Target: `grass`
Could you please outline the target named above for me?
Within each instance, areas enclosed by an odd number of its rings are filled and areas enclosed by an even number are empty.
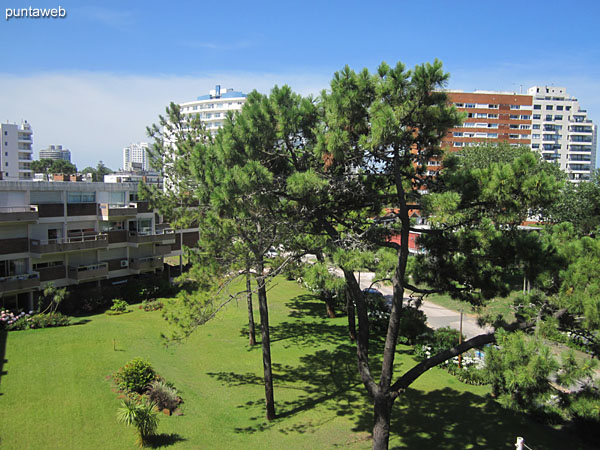
[[[452,310],[457,311],[463,310],[466,314],[472,314],[490,316],[493,318],[500,316],[510,323],[515,320],[514,311],[512,307],[514,300],[520,293],[520,291],[513,291],[508,297],[498,297],[488,300],[483,307],[476,308],[467,302],[454,299],[446,294],[435,294],[427,296],[426,300]]]
[[[116,414],[120,401],[105,377],[138,355],[151,361],[156,370],[179,389],[184,400],[183,417],[160,416],[159,435],[152,443],[154,448],[191,449],[292,449],[329,448],[368,449],[373,409],[356,374],[354,349],[348,342],[345,316],[327,320],[323,303],[308,295],[295,283],[279,280],[269,293],[272,346],[275,380],[275,398],[278,417],[273,423],[264,420],[261,347],[248,347],[245,326],[247,315],[245,301],[230,305],[214,321],[199,329],[185,344],[164,348],[159,333],[169,331],[159,311],[147,312],[136,308],[132,313],[117,316],[97,315],[81,319],[72,327],[0,333],[0,357],[3,362],[0,383],[0,444],[3,449],[118,449],[135,448],[135,431],[117,423]],[[527,417],[502,410],[488,395],[488,388],[462,384],[442,370],[435,368],[429,371],[396,401],[393,412],[390,448],[430,449],[479,448],[512,448],[517,436],[524,436],[531,448],[585,448],[575,437],[531,421]],[[414,364],[408,347],[400,347],[396,361],[399,374]]]

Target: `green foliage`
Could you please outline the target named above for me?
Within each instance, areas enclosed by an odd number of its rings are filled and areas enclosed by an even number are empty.
[[[52,174],[64,174],[69,175],[77,173],[77,167],[70,162],[65,160],[60,160],[43,159],[36,161],[32,161],[31,168],[35,173],[43,173],[47,175]]]
[[[588,235],[597,236],[600,231],[600,172],[596,171],[591,181],[582,181],[578,183],[568,183],[564,185],[556,202],[549,206],[543,214],[551,223],[560,223],[567,222],[573,225],[574,229],[579,236],[583,236]]]
[[[142,393],[153,379],[154,379],[156,375],[154,370],[149,362],[141,358],[135,358],[117,371],[114,375],[114,379],[120,389],[130,392]]]
[[[43,292],[43,294],[38,301],[38,311],[41,311],[43,313],[51,312],[55,312],[61,303],[67,298],[69,294],[66,288],[56,288],[52,282],[48,283]],[[43,310],[44,304],[46,306]]]
[[[155,403],[144,399],[139,402],[132,399],[125,399],[118,411],[117,417],[120,422],[128,426],[132,426],[136,428],[138,433],[138,445],[141,447],[147,446],[149,438],[155,434],[158,427],[159,420]]]
[[[121,314],[127,312],[129,304],[124,300],[119,298],[115,298],[114,300],[113,298],[113,304],[110,308],[110,312],[114,314]]]
[[[2,320],[0,320],[0,326],[1,326],[8,330],[19,330],[34,329],[66,326],[70,325],[71,320],[69,317],[57,312],[31,314],[27,314],[23,312],[19,314],[14,314],[4,311],[2,313]]]
[[[415,356],[419,359],[425,359],[456,346],[459,344],[459,339],[460,335],[459,331],[449,327],[443,327],[429,332],[418,337],[417,344],[414,348]]]
[[[92,181],[97,182],[104,182],[104,176],[113,173],[113,172],[110,168],[106,167],[102,161],[99,161],[96,167],[97,168],[87,167],[82,170],[82,174],[91,173],[92,175]]]
[[[534,337],[528,336],[521,332],[509,333],[497,331],[497,339],[498,347],[490,347],[486,353],[486,370],[491,383],[493,391],[504,405],[513,409],[530,412],[543,410],[552,392],[550,381],[550,376],[558,370],[559,366],[557,361],[552,355],[549,349],[541,340]]]
[[[149,312],[150,311],[154,311],[163,309],[164,305],[162,301],[158,300],[144,300],[141,305],[140,307],[145,311]]]
[[[428,328],[426,323],[427,319],[426,315],[419,309],[411,307],[404,307],[401,312],[399,327],[399,338],[401,342],[413,345],[419,336],[420,336],[427,332]]]

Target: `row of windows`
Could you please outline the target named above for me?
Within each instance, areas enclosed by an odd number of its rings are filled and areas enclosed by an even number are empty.
[[[486,104],[488,103],[483,104],[477,103],[465,103],[455,102],[454,105],[458,108],[467,108],[471,109],[471,108],[494,109],[499,109],[499,104]],[[530,110],[532,105],[515,105],[511,104],[509,109],[516,110]]]
[[[567,106],[565,107],[562,105],[556,105],[556,110],[558,111],[562,111],[564,110],[569,111],[571,110],[571,106]],[[535,110],[541,110],[542,105],[538,104],[537,104],[533,106]],[[546,105],[545,109],[548,110],[553,110],[554,106],[552,105]]]
[[[204,104],[185,107],[184,106],[183,111],[195,111],[205,109],[221,109],[230,108],[234,106],[234,104],[238,106],[243,104],[243,102],[231,102],[227,103],[223,101],[222,103],[218,103]]]

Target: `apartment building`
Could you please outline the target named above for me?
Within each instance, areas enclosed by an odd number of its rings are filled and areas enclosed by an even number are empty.
[[[39,155],[39,159],[62,160],[66,161],[71,162],[71,153],[69,149],[63,149],[62,145],[49,145],[47,149],[40,150]]]
[[[181,243],[193,247],[198,241],[198,230],[174,230],[160,221],[160,217],[143,202],[137,200],[137,183],[47,182],[21,181],[2,181],[0,185],[0,301],[3,308],[32,308],[35,294],[51,282],[58,287],[90,283],[97,284],[118,282],[135,275],[163,270],[165,256],[181,255]]]
[[[149,154],[148,155],[149,144],[145,142],[141,142],[139,143],[133,143],[129,146],[123,149],[123,171],[127,172],[138,171],[149,171],[150,167]]]
[[[512,145],[523,145],[530,146],[531,140],[532,116],[532,95],[521,95],[508,92],[476,91],[472,93],[467,93],[460,91],[447,91],[449,101],[455,105],[457,109],[465,114],[466,118],[461,126],[451,129],[443,140],[443,144],[452,149],[456,149],[484,141],[496,143],[507,142]]]
[[[233,89],[221,89],[221,85],[217,85],[214,89],[209,91],[209,94],[198,97],[195,101],[188,102],[180,104],[182,113],[188,115],[197,115],[205,124],[208,130],[214,135],[218,129],[223,126],[224,120],[228,111],[240,111],[248,95]]]
[[[0,180],[25,180],[32,179],[33,175],[31,168],[32,156],[33,152],[32,148],[33,142],[33,131],[29,123],[25,120],[20,125],[7,123],[0,125]]]
[[[527,95],[506,92],[478,91],[470,93],[459,91],[447,91],[448,99],[466,116],[463,125],[450,130],[443,140],[442,145],[452,150],[482,142],[506,142],[514,146],[524,145],[540,153],[545,160],[559,164],[572,182],[577,182],[590,179],[596,165],[597,128],[587,116],[587,111],[581,109],[577,99],[568,95],[564,87],[535,86],[528,89]],[[439,167],[439,162],[433,161],[430,169],[435,172]]]
[[[533,99],[533,108],[531,146],[533,150],[539,151],[544,159],[559,164],[561,169],[565,172],[571,181],[576,182],[584,180],[589,180],[595,167],[597,136],[597,128],[588,117],[586,110],[582,110],[577,99],[569,95],[564,87],[544,86],[534,86],[528,89],[528,93]]]

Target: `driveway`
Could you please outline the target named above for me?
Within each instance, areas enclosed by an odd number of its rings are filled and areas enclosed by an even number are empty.
[[[460,313],[446,308],[426,300],[422,302],[421,310],[427,315],[427,325],[434,329],[450,326],[449,327],[460,330]],[[478,325],[476,316],[469,314],[463,314],[463,334],[469,339],[478,335],[492,331],[493,327],[487,327],[483,328]],[[362,289],[371,287],[374,274],[370,272],[356,272],[355,275]],[[387,286],[377,283],[372,286],[384,294],[390,303],[393,290],[391,286]]]

